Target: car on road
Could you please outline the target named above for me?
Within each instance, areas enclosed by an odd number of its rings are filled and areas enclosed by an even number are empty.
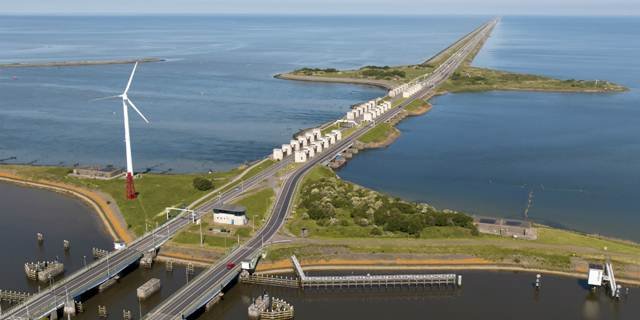
[[[233,269],[236,265],[235,263],[231,262],[229,262],[228,264],[227,262],[226,269],[229,270]]]

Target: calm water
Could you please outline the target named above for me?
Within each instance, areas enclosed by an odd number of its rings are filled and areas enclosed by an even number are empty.
[[[628,297],[616,303],[601,292],[591,294],[579,280],[547,276],[543,276],[541,292],[536,292],[532,287],[534,274],[479,272],[463,272],[463,289],[431,289],[417,288],[391,289],[328,289],[299,291],[294,289],[248,286],[238,286],[226,294],[223,302],[201,317],[201,319],[247,319],[247,308],[253,299],[267,290],[271,295],[284,299],[295,306],[295,319],[315,320],[320,319],[427,319],[568,319],[636,319],[640,311],[637,289],[632,289]]]
[[[456,209],[483,215],[521,217],[530,191],[534,191],[534,204],[528,215],[537,221],[639,241],[640,205],[637,201],[637,191],[640,187],[640,126],[636,123],[640,116],[640,66],[636,59],[640,52],[640,44],[632,30],[640,29],[640,20],[632,18],[524,18],[505,17],[476,60],[476,65],[520,72],[530,72],[565,78],[607,79],[631,87],[631,92],[619,94],[572,94],[497,92],[447,95],[434,99],[435,108],[426,116],[409,119],[398,126],[403,133],[398,141],[386,149],[367,152],[356,157],[340,174],[343,178],[406,198],[429,202],[439,207]],[[381,167],[394,168],[390,170],[376,170]]]
[[[141,65],[129,96],[153,122],[147,126],[137,116],[132,117],[135,163],[138,168],[153,167],[157,170],[202,171],[210,168],[223,169],[262,157],[298,130],[336,119],[348,110],[349,105],[381,95],[383,91],[373,87],[295,82],[273,79],[272,75],[305,66],[353,68],[369,64],[405,64],[423,61],[487,19],[480,17],[414,17],[410,18],[388,17],[236,17],[230,16],[190,17],[4,17],[0,21],[0,62],[157,57],[166,58],[167,62]],[[16,156],[16,161],[55,164],[124,164],[121,106],[118,101],[90,101],[91,99],[121,93],[131,69],[130,64],[88,67],[0,69],[0,159]],[[401,52],[389,45],[388,38],[403,44]]]
[[[2,220],[0,227],[0,239],[2,254],[0,261],[0,289],[8,290],[37,291],[38,285],[48,285],[29,280],[24,273],[24,263],[28,262],[59,259],[65,266],[65,273],[68,274],[83,267],[84,262],[83,256],[87,257],[87,264],[92,261],[91,251],[93,247],[112,250],[113,244],[112,239],[104,228],[102,223],[92,209],[79,200],[53,192],[45,190],[28,188],[2,182],[0,186],[0,213]],[[38,245],[36,238],[38,232],[44,233],[44,239],[43,245]],[[63,246],[63,240],[69,240],[72,248],[66,253]]]

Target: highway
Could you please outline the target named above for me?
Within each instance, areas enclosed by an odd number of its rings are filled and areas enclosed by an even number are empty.
[[[192,221],[192,216],[181,214],[131,243],[126,249],[112,252],[106,257],[94,262],[59,281],[52,287],[42,291],[23,303],[3,312],[0,319],[40,319],[63,305],[68,296],[72,299],[110,279],[142,257],[145,252],[157,249],[180,230]],[[196,210],[197,218],[209,212],[213,207],[237,197],[245,191],[250,189],[282,169],[291,162],[290,157],[243,181],[243,189],[235,188],[224,193],[219,197],[204,204]]]
[[[360,137],[374,127],[376,123],[384,122],[398,115],[406,105],[417,99],[433,94],[436,87],[448,79],[463,62],[479,43],[489,36],[498,20],[494,19],[483,25],[470,34],[469,40],[428,76],[418,81],[425,86],[413,95],[405,100],[396,107],[381,115],[375,122],[369,123],[358,129],[351,135],[340,141],[328,149],[312,158],[287,176],[282,187],[279,192],[271,214],[264,226],[248,241],[231,252],[227,257],[203,272],[188,284],[182,288],[145,316],[145,319],[183,319],[188,317],[217,295],[227,283],[240,273],[239,267],[227,270],[227,263],[232,262],[239,266],[240,261],[248,260],[258,254],[262,247],[262,243],[268,242],[278,231],[284,223],[291,207],[296,188],[306,173],[315,166],[333,158]]]

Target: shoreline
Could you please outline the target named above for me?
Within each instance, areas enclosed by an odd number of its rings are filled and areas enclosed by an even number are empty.
[[[6,172],[0,172],[0,181],[11,183],[27,187],[43,189],[74,197],[86,204],[97,214],[106,230],[113,240],[121,240],[129,243],[135,239],[126,227],[126,222],[120,213],[114,211],[107,202],[108,200],[97,192],[86,189],[48,181],[34,181]]]
[[[396,85],[387,81],[383,80],[375,80],[347,78],[324,77],[310,76],[296,75],[288,73],[283,73],[272,76],[277,79],[297,81],[314,82],[337,83],[357,85],[366,85],[381,88],[385,90],[389,90],[395,87]]]
[[[16,68],[39,67],[66,67],[89,66],[101,65],[124,64],[142,63],[163,62],[167,60],[159,58],[143,58],[141,59],[126,59],[104,60],[84,60],[62,61],[29,62],[4,63],[0,63],[0,68]]]
[[[565,278],[586,279],[586,269],[584,273],[566,271],[562,271],[539,268],[527,268],[505,264],[501,264],[488,261],[478,261],[474,263],[466,263],[470,260],[483,260],[476,258],[466,259],[442,261],[435,261],[435,263],[397,264],[391,263],[387,260],[373,261],[367,261],[368,263],[360,263],[356,260],[341,260],[338,264],[329,259],[325,260],[313,261],[307,264],[301,263],[304,271],[355,271],[364,270],[387,271],[404,271],[408,270],[421,271],[430,270],[434,271],[443,270],[474,271],[501,272],[519,272],[536,273],[560,276]],[[295,272],[289,260],[279,260],[268,263],[272,265],[257,264],[256,272],[263,274],[282,274]],[[617,282],[635,286],[640,286],[640,280],[616,277]],[[290,265],[284,268],[283,264]]]

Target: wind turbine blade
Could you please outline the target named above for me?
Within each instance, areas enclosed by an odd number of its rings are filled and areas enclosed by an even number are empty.
[[[138,64],[138,62],[136,62],[132,71],[126,87],[124,93],[125,95],[128,92],[132,82],[132,80],[136,71]]]
[[[92,99],[89,101],[96,101],[112,99],[121,97],[120,95],[116,95],[114,96],[110,96],[98,98]]]
[[[133,103],[131,100],[127,99],[126,100],[126,101],[140,116],[146,123],[149,123],[149,121],[141,112]]]

